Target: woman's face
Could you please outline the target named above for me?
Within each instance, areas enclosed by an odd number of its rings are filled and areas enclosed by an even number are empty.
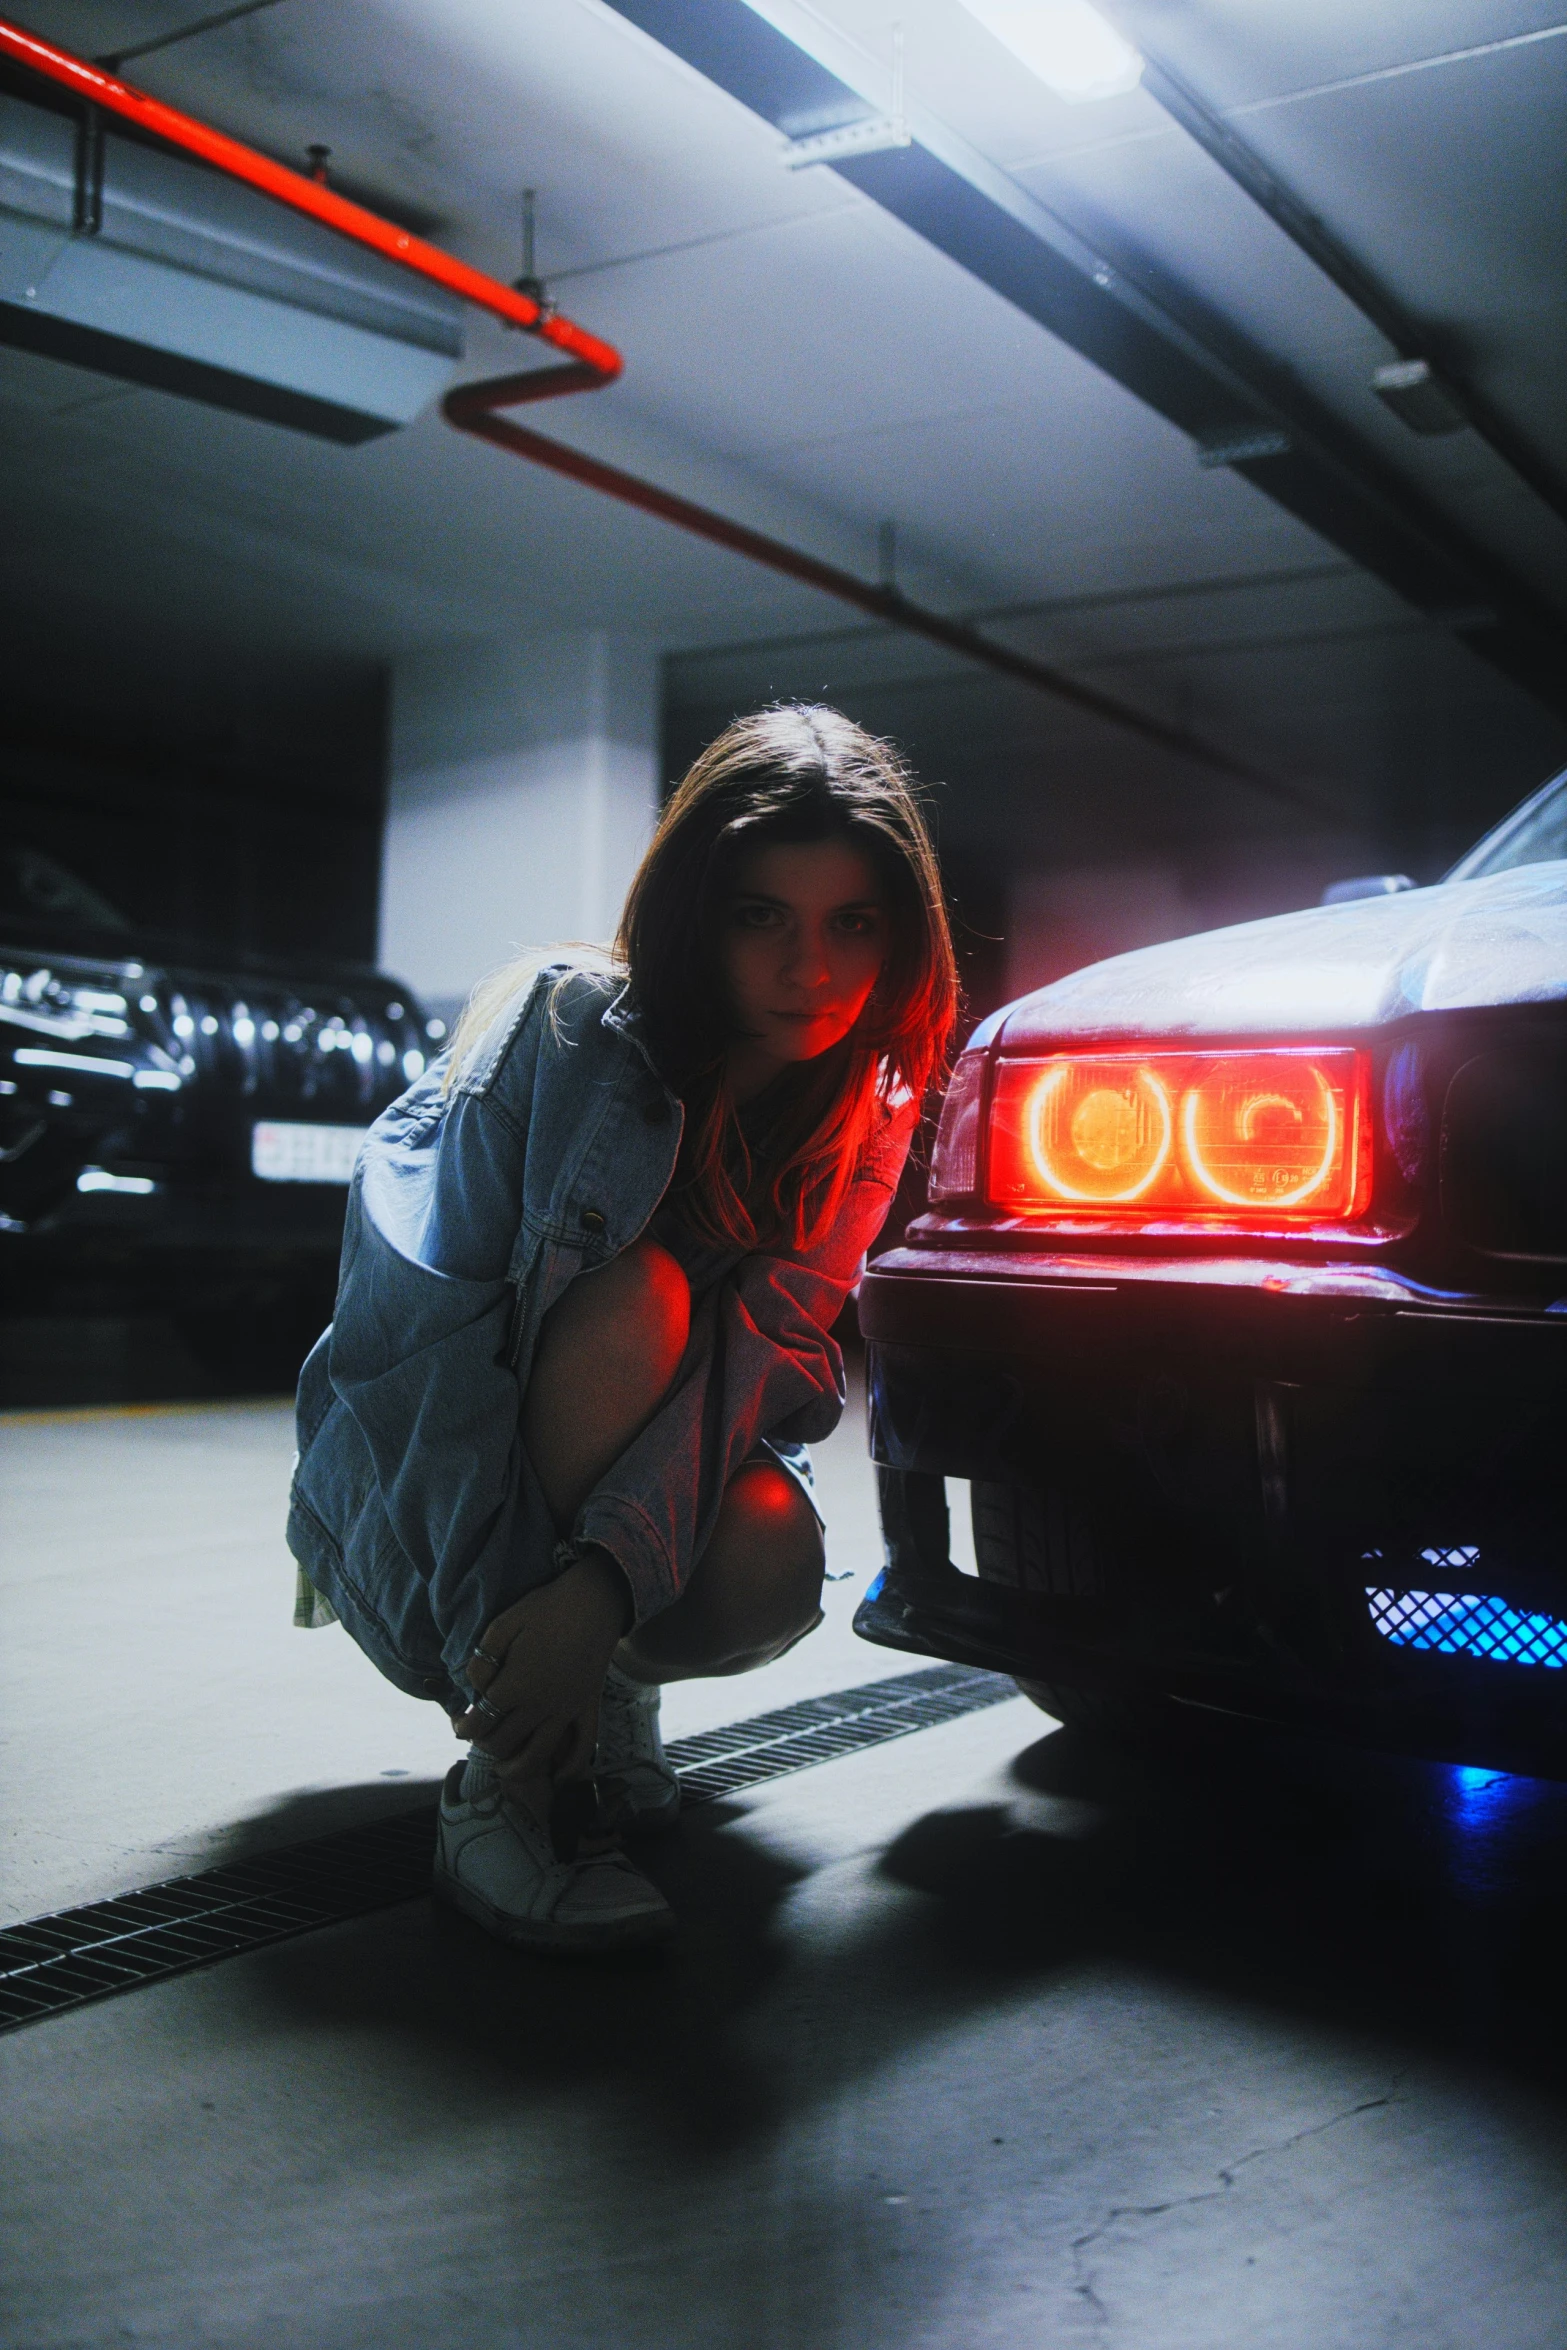
[[[739,1037],[727,1056],[731,1089],[737,1100],[757,1093],[788,1064],[814,1059],[840,1042],[855,1024],[880,974],[886,947],[886,916],[877,875],[870,858],[843,837],[824,841],[759,848],[741,862],[723,916],[721,954]]]

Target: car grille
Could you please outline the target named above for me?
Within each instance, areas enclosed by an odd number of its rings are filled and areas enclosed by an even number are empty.
[[[283,1112],[296,1109],[322,1119],[366,1122],[423,1071],[433,1046],[417,1013],[397,999],[327,987],[304,992],[273,982],[217,982],[170,973],[140,1004],[177,1072],[199,1093],[220,1090]]]
[[[1478,1659],[1506,1665],[1562,1669],[1567,1666],[1567,1621],[1553,1615],[1522,1610],[1498,1596],[1459,1590],[1436,1591],[1406,1590],[1367,1585],[1366,1596],[1372,1625],[1380,1637],[1395,1647]],[[1457,1583],[1470,1575],[1481,1554],[1471,1545],[1444,1550],[1428,1549],[1421,1558],[1438,1575]],[[1366,1563],[1379,1562],[1379,1554],[1372,1553]]]
[[[42,1232],[61,1215],[117,1230],[127,1214],[166,1219],[168,1183],[181,1185],[180,1230],[190,1236],[193,1199],[275,1174],[315,1188],[347,1179],[341,1153],[428,1067],[446,1033],[393,983],[372,973],[303,978],[49,957],[9,949],[0,953],[0,1233]],[[258,1164],[255,1138],[269,1126],[287,1167]],[[274,1199],[265,1212],[275,1218],[302,1212]]]

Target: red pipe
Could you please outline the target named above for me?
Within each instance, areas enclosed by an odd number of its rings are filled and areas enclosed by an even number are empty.
[[[1095,715],[1160,746],[1303,806],[1315,804],[1193,735],[1081,683],[956,621],[913,604],[894,588],[870,583],[619,470],[505,420],[494,411],[610,384],[624,365],[617,349],[529,296],[503,284],[305,176],[120,81],[107,72],[0,18],[0,55],[60,85],[91,107],[101,108],[547,343],[568,355],[564,364],[458,386],[446,396],[442,411],[453,426],[679,526],[692,533]]]
[[[557,313],[332,191],[321,182],[294,171],[4,20],[0,20],[0,58],[7,58],[59,84],[90,105],[111,113],[446,289],[457,296],[566,352],[598,384],[608,384],[621,373],[623,362],[615,348]]]

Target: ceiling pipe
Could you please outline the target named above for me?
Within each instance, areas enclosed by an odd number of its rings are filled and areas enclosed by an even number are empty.
[[[1089,241],[929,110],[905,96],[902,143],[822,159],[831,170],[1185,434],[1203,464],[1228,467],[1561,717],[1567,716],[1562,614],[1542,591],[1470,536],[1439,504],[1241,329],[1130,250],[1118,257],[1101,232]],[[808,0],[609,0],[614,9],[789,140],[812,120],[842,125],[885,119],[885,73]],[[1407,417],[1414,384],[1382,388]]]
[[[71,93],[87,107],[111,114],[428,280],[513,327],[538,336],[605,384],[619,376],[623,363],[615,348],[526,294],[509,287],[337,193],[321,181],[283,165],[119,80],[116,76],[0,18],[0,58],[29,69]]]
[[[1,18],[0,59],[24,67],[69,92],[88,110],[111,114],[418,275],[565,354],[562,364],[459,386],[444,398],[443,413],[451,425],[858,608],[886,625],[913,633],[1120,728],[1155,746],[1319,815],[1319,805],[1306,794],[1249,766],[1187,729],[1163,721],[953,620],[914,604],[890,584],[872,583],[504,419],[497,410],[607,386],[623,372],[619,351],[529,293],[509,287],[331,190],[324,182],[287,167]]]
[[[599,460],[508,421],[496,411],[592,386],[584,375],[572,382],[568,369],[539,369],[461,385],[444,396],[443,411],[452,425],[860,609],[885,624],[915,634],[1135,734],[1155,745],[1321,815],[1318,802],[1245,764],[1190,731],[1166,723],[954,620],[909,601],[893,584],[873,584]]]

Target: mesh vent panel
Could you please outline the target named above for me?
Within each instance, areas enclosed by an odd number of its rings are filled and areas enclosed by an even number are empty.
[[[1452,1655],[1462,1655],[1505,1664],[1560,1669],[1567,1667],[1567,1619],[1520,1610],[1497,1596],[1460,1591],[1407,1590],[1368,1585],[1365,1592],[1374,1629],[1394,1646]],[[1441,1571],[1473,1569],[1480,1555],[1472,1545],[1423,1551],[1422,1564]],[[1382,1564],[1379,1554],[1371,1553],[1365,1564]]]

